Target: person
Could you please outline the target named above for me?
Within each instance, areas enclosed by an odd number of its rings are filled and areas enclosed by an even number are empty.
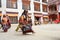
[[[41,19],[39,17],[39,26],[41,23]]]
[[[16,29],[14,30],[17,31],[22,27],[22,23],[23,23],[25,17],[27,20],[27,15],[28,11],[26,10],[24,10],[24,11],[20,17],[19,19],[19,23]]]
[[[26,19],[24,19],[23,23],[22,21],[22,25],[21,29],[23,34],[26,34],[25,29],[25,28],[28,23]]]
[[[32,24],[33,26],[32,21],[32,20],[29,16],[28,20],[28,24],[27,25],[31,27],[32,33],[36,33],[32,30]]]
[[[21,29],[23,34],[25,34],[29,32],[36,33],[32,30],[32,26],[30,22],[31,22],[31,19],[29,23],[27,20],[28,19],[24,19],[23,25]]]
[[[5,31],[3,32],[7,32],[10,26],[10,22],[8,21],[10,21],[5,14],[4,16],[3,14],[2,23],[1,21],[2,29]]]
[[[24,20],[24,16],[22,15],[19,19],[19,23],[15,31],[18,31],[20,27],[21,29],[22,25],[22,24]]]
[[[7,15],[3,15],[2,22],[1,21],[2,29],[5,31],[3,32],[7,32],[8,27],[7,26],[7,20],[8,20],[6,16]]]
[[[10,19],[8,15],[6,15],[6,16],[8,20],[7,19],[8,26],[8,30],[11,26],[11,22]]]

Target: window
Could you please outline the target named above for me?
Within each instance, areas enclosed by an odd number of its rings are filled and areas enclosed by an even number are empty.
[[[1,0],[0,1],[0,8],[1,6]]]
[[[17,24],[18,22],[18,17],[16,16],[9,16],[10,20],[12,24]]]
[[[6,13],[9,17],[12,24],[18,23],[18,12],[6,12]]]
[[[41,1],[39,0],[34,0],[37,1]]]
[[[50,5],[49,8],[50,11],[56,11],[57,10],[56,5],[52,4],[54,5]]]
[[[42,0],[42,2],[47,3],[47,0]]]
[[[47,12],[47,5],[43,5],[43,12]]]
[[[22,9],[25,9],[30,10],[30,5],[27,6],[23,4],[22,7]]]
[[[7,0],[7,8],[15,8],[16,10],[17,6],[17,0]]]
[[[34,3],[34,10],[36,11],[40,11],[40,4],[38,3]]]
[[[30,2],[23,2],[22,7],[22,9],[25,9],[30,10]]]

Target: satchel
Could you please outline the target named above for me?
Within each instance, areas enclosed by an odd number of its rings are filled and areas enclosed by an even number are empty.
[[[26,25],[27,26],[23,26],[22,31],[25,32],[30,32],[31,31],[31,27]]]

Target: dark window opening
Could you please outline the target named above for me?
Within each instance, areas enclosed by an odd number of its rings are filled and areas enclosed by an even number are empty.
[[[18,17],[16,16],[9,16],[11,23],[12,24],[17,24],[18,22]]]
[[[0,25],[1,23],[1,15],[0,17]]]
[[[0,8],[1,6],[1,0],[0,1]]]
[[[56,5],[52,4],[54,5],[50,5],[49,8],[50,11],[56,11],[57,10]]]

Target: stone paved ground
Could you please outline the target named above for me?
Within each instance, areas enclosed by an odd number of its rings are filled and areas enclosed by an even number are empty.
[[[15,30],[17,26],[17,24],[16,24],[12,25],[12,27],[7,31],[9,32],[4,33],[6,32],[3,32],[0,28],[0,40],[60,40],[60,24],[45,24],[41,25],[33,26],[33,30],[37,33],[34,34],[30,33],[27,35],[22,35],[22,33],[20,29],[17,33]]]

